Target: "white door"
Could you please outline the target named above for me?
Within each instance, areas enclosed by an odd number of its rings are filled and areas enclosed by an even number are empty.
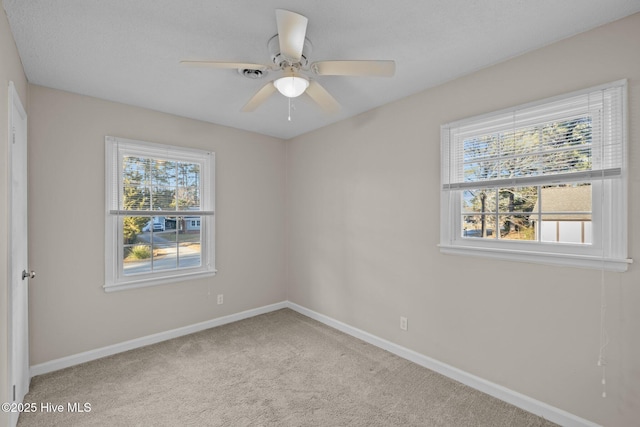
[[[10,300],[10,313],[9,320],[10,346],[9,357],[11,381],[10,386],[10,396],[14,402],[22,402],[29,388],[28,321],[28,280],[35,275],[29,270],[28,261],[27,220],[27,116],[12,82],[9,82],[9,128],[10,178],[11,182],[10,195],[10,251],[9,258],[10,282],[9,286]],[[11,426],[16,424],[18,413],[11,413]]]

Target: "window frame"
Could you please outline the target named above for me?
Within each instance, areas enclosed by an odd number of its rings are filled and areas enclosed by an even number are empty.
[[[105,281],[103,288],[107,292],[158,285],[216,275],[215,264],[215,153],[203,150],[160,144],[117,137],[105,136]],[[131,275],[125,275],[123,271],[124,239],[121,219],[127,211],[121,209],[122,176],[123,160],[124,156],[191,162],[200,164],[200,210],[188,210],[189,216],[200,216],[201,226],[200,243],[201,247],[199,267],[169,269]],[[149,217],[172,211],[156,211],[148,210]],[[184,216],[186,212],[176,210],[174,216]]]
[[[440,251],[445,254],[477,256],[497,259],[565,266],[603,269],[613,271],[626,271],[631,260],[627,258],[627,186],[628,176],[627,139],[627,80],[622,80],[554,97],[452,122],[441,126],[441,214]],[[486,187],[481,182],[475,187],[451,188],[451,178],[444,175],[451,166],[453,137],[456,129],[466,125],[479,126],[484,134],[491,133],[492,121],[506,114],[551,104],[571,98],[621,86],[621,130],[622,158],[619,176],[611,177],[603,173],[586,172],[583,179],[578,180],[574,177],[567,181],[542,178],[536,183],[534,178],[529,186],[559,184],[575,182],[590,182],[592,186],[592,215],[593,243],[588,245],[556,242],[526,241],[463,237],[462,195],[465,190]],[[501,183],[492,186],[500,188],[525,186],[513,180],[513,184]],[[452,167],[461,167],[457,163]]]

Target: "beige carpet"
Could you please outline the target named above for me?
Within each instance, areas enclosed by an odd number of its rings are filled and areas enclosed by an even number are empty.
[[[28,403],[64,405],[63,413],[40,412],[22,413],[18,426],[359,426],[550,426],[554,424],[326,326],[288,309],[274,312],[33,378],[30,392],[24,400]],[[90,412],[68,413],[68,402],[90,405]]]

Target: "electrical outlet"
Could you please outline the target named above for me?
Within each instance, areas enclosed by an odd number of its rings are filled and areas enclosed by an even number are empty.
[[[406,331],[408,330],[408,319],[405,317],[400,317],[400,329]]]
[[[218,294],[217,297],[217,304],[223,304],[224,299],[223,294]]]

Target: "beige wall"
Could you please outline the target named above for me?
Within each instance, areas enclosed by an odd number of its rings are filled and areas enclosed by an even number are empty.
[[[439,254],[439,127],[443,123],[624,78],[629,78],[630,122],[630,256],[639,257],[640,229],[634,224],[640,210],[637,186],[640,179],[640,28],[640,13],[630,17],[546,47],[350,119],[291,140],[287,146],[288,260],[289,300],[493,382],[606,426],[633,426],[640,418],[640,268],[633,264],[625,274],[606,274],[608,348],[607,399],[601,399],[600,369],[596,367],[599,345],[600,297],[600,272]],[[399,316],[409,317],[409,331],[399,330]]]
[[[33,365],[136,338],[286,300],[284,253],[285,143],[279,139],[42,87],[29,85],[29,142],[30,192],[30,248],[31,266],[38,274],[31,287],[30,302],[31,361]],[[213,277],[159,286],[108,293],[104,293],[104,203],[105,135],[211,150],[216,153],[216,253],[218,274]],[[224,294],[224,305],[216,305],[216,294]]]
[[[23,69],[7,19],[4,9],[0,7],[0,350],[0,402],[6,402],[11,400],[8,393],[10,388],[8,366],[8,331],[7,327],[8,313],[8,279],[7,275],[8,263],[8,219],[9,192],[8,169],[9,156],[8,135],[8,87],[9,81],[13,81],[23,104],[27,109],[27,84]],[[9,421],[6,413],[0,412],[0,425],[4,425]]]

